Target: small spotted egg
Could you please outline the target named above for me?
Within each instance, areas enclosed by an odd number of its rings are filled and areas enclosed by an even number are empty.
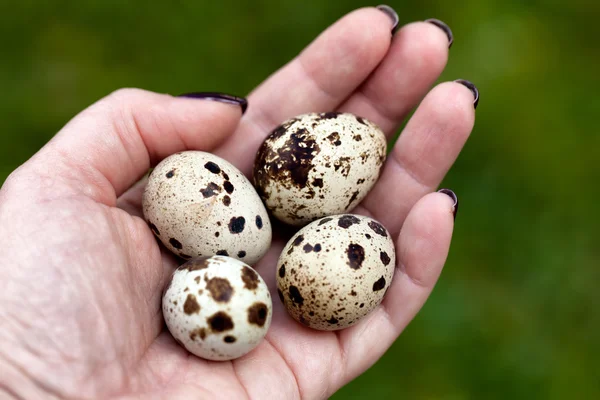
[[[159,163],[150,175],[143,197],[143,211],[150,228],[165,246],[181,258],[188,259],[201,256],[224,255],[239,259],[253,266],[269,249],[272,237],[271,224],[265,207],[249,180],[230,163],[214,155],[199,151],[186,151],[170,156]]]
[[[354,325],[378,306],[381,302],[393,278],[395,267],[395,251],[394,244],[388,232],[379,222],[367,217],[347,214],[322,218],[311,223],[300,230],[285,246],[278,261],[276,276],[279,296],[289,314],[300,323],[317,330],[338,330]]]
[[[238,259],[222,256],[194,258],[181,266],[174,272],[163,296],[162,303],[163,315],[168,328],[174,339],[190,352],[199,357],[210,360],[229,360],[238,358],[250,352],[263,340],[270,326],[272,315],[272,301],[266,284],[256,271]]]
[[[366,119],[347,113],[328,112],[304,114],[288,120],[271,132],[258,151],[255,161],[253,175],[254,184],[268,208],[276,218],[290,225],[300,226],[324,216],[346,213],[360,203],[377,181],[386,158],[386,139],[381,129]]]

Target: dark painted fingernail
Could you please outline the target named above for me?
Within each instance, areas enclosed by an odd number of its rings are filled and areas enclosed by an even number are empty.
[[[181,97],[197,99],[210,100],[230,104],[241,106],[242,114],[246,112],[248,105],[248,101],[244,98],[222,93],[214,92],[193,92],[179,95],[178,97]]]
[[[448,189],[441,189],[437,192],[445,194],[451,198],[454,202],[452,210],[453,212],[454,219],[456,219],[456,217],[459,205],[459,201],[457,196],[452,190]]]
[[[452,31],[448,25],[442,21],[437,19],[431,18],[424,21],[430,23],[436,26],[445,32],[448,38],[449,44],[448,43],[448,48],[452,48],[451,47],[453,43],[453,35]]]
[[[474,100],[473,104],[475,109],[477,108],[479,100],[479,92],[476,86],[471,82],[467,80],[461,79],[459,79],[454,81],[463,85],[473,92]]]
[[[393,23],[392,29],[391,31],[392,35],[394,35],[398,29],[399,19],[399,17],[396,11],[391,7],[387,5],[378,5],[376,8],[388,15],[391,19]]]

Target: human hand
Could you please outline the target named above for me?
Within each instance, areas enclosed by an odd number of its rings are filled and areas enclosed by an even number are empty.
[[[249,97],[249,111],[242,117],[241,108],[224,102],[163,95],[131,89],[117,91],[78,115],[33,157],[10,176],[0,192],[0,393],[10,398],[144,399],[183,398],[323,399],[370,367],[389,347],[424,304],[440,274],[448,252],[453,226],[454,199],[435,191],[465,142],[474,124],[474,94],[462,83],[443,83],[428,91],[444,68],[448,53],[448,36],[435,25],[423,22],[406,25],[390,41],[393,21],[379,9],[364,8],[347,15],[323,33],[295,59],[260,85]],[[355,113],[377,123],[389,137],[425,95],[393,149],[377,184],[355,213],[368,215],[383,223],[395,239],[398,253],[396,275],[382,304],[364,320],[349,329],[335,332],[313,331],[295,322],[275,299],[272,324],[266,339],[250,354],[231,362],[209,362],[193,356],[177,345],[164,327],[161,311],[161,292],[177,262],[160,248],[141,215],[142,178],[149,168],[168,155],[185,150],[205,150],[227,159],[249,176],[256,151],[271,129],[287,118],[307,112],[336,110]],[[255,266],[275,295],[275,263],[286,240],[275,235],[270,252]]]

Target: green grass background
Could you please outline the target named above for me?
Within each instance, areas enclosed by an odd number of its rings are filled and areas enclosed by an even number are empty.
[[[599,223],[600,133],[597,125],[600,112],[600,2],[593,0],[467,0],[460,2],[427,0],[416,2],[389,1],[398,12],[402,23],[434,17],[445,20],[454,31],[455,41],[443,80],[466,78],[476,83],[482,93],[474,134],[444,183],[458,193],[461,203],[451,251],[444,274],[424,309],[377,365],[335,395],[333,399],[600,399],[600,244]],[[359,1],[280,0],[220,1],[179,0],[167,2],[122,1],[0,0],[0,181],[48,141],[74,114],[118,87],[137,87],[174,94],[198,90],[215,90],[244,95],[309,43],[321,30],[352,9],[370,4]]]

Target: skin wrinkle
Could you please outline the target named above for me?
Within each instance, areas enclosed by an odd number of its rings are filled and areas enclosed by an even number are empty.
[[[122,122],[123,128],[118,130],[118,124],[115,123],[113,129],[122,149],[125,153],[125,157],[121,157],[121,159],[125,159],[129,161],[128,171],[136,171],[141,165],[150,166],[150,156],[147,150],[136,158],[134,148],[142,148],[147,149],[146,143],[144,141],[144,136],[139,133],[143,132],[141,129],[134,111],[130,109],[124,110],[125,109],[117,111],[121,116],[122,121],[129,121],[133,128],[129,127],[127,122]],[[139,145],[129,144],[128,142],[137,140],[142,143]],[[115,193],[115,197],[119,195],[119,193]],[[140,179],[143,175],[143,173],[139,177]]]
[[[111,205],[115,195],[115,191],[109,179],[99,171],[95,169],[91,163],[86,159],[80,160],[75,158],[65,149],[51,141],[48,149],[42,151],[43,157],[49,157],[48,162],[53,165],[52,172],[46,171],[37,171],[41,176],[45,176],[50,179],[55,179],[59,182],[64,180],[66,184],[62,190],[74,191],[99,202]],[[76,183],[70,186],[69,182]],[[48,194],[44,193],[44,197]]]
[[[294,385],[297,391],[294,395],[294,399],[303,399],[302,392],[301,388],[299,384],[298,379],[294,371],[291,367],[288,361],[284,356],[277,348],[269,339],[268,335],[264,338],[264,342],[270,346],[279,356],[284,363],[288,370],[291,374],[294,380]]]
[[[127,116],[123,117],[131,121],[134,131],[138,133],[137,135],[143,144],[143,148],[147,150],[146,151],[143,164],[137,164],[142,165],[149,167],[154,163],[154,161],[159,159],[158,155],[153,153],[149,150],[157,146],[151,146],[148,142],[148,140],[143,133],[147,130],[143,130],[139,121],[140,119],[135,109],[129,109]],[[152,122],[157,132],[161,131],[157,118],[154,116],[157,114],[152,114]],[[175,137],[179,141],[178,145],[183,147],[183,141],[180,139],[181,135],[177,131]],[[135,166],[132,166],[132,170],[136,170]]]
[[[42,321],[47,317],[47,313],[42,313],[41,310],[37,317],[30,317],[31,322],[32,321]],[[30,309],[39,310],[41,309],[35,305],[32,307],[30,307]],[[52,337],[44,336],[43,340],[52,340]],[[43,305],[52,304],[54,303],[50,303],[43,301],[45,302],[38,302]],[[28,297],[22,300],[26,301],[31,301],[32,297]],[[35,353],[39,354],[37,351],[30,347],[30,351],[32,351]],[[37,281],[33,281],[28,284],[31,285],[31,283],[37,283]],[[64,277],[60,279],[57,281],[61,281],[65,278]],[[25,343],[25,344],[29,346],[29,342]],[[47,281],[45,281],[44,284],[47,284]],[[20,269],[18,269],[18,271],[23,271]],[[24,337],[21,335],[19,335],[19,337]],[[36,294],[36,291],[32,292]],[[53,344],[56,344],[55,340]],[[49,349],[52,346],[48,346]],[[14,278],[12,281],[14,282]],[[18,318],[17,321],[19,320]]]
[[[45,397],[43,398],[47,399],[52,399],[56,398],[65,399],[58,392],[54,392],[51,387],[46,386],[43,382],[35,378],[35,376],[30,373],[29,368],[22,368],[17,365],[13,363],[0,352],[0,360],[4,359],[5,362],[7,362],[9,367],[16,369],[21,376],[26,377],[36,390],[37,388],[47,396],[52,396],[51,398]],[[19,387],[20,391],[31,389],[31,387]],[[0,379],[2,379],[3,375],[0,375]],[[1,381],[0,385],[2,385]]]
[[[231,364],[234,375],[236,378],[240,387],[241,387],[246,399],[250,400],[251,398],[247,389],[244,385],[243,385],[237,370],[236,368],[236,364],[235,362],[231,362]]]
[[[406,166],[399,155],[398,155],[396,151],[392,151],[388,159],[393,162],[390,167],[401,168],[402,172],[409,176],[412,180],[422,188],[424,193],[432,191],[433,187],[426,182],[420,177],[411,169]]]
[[[118,349],[115,331],[110,328],[110,323],[105,311],[112,308],[107,306],[104,301],[112,297],[106,296],[106,290],[100,286],[103,280],[91,280],[85,279],[85,270],[76,268],[74,270],[80,272],[81,279],[79,281],[85,285],[86,301],[93,306],[94,311],[93,316],[86,315],[86,317],[93,317],[93,336],[109,338],[111,345],[103,346],[105,350],[99,353],[94,349],[82,349],[83,354],[87,353],[93,362],[90,368],[89,367],[79,379],[79,386],[84,387],[88,386],[87,392],[91,392],[95,395],[99,394],[99,387],[93,384],[89,387],[88,382],[97,382],[88,378],[99,375],[97,371],[102,371],[110,368],[113,372],[115,368],[110,365],[120,365],[118,353],[113,353],[109,358],[106,349]],[[80,323],[80,328],[76,331],[79,333],[88,332],[90,327],[87,318],[84,318]],[[93,259],[90,259],[88,254],[86,264],[93,265]],[[108,228],[108,230],[116,240],[114,230]],[[109,335],[101,335],[104,331]],[[121,372],[122,377],[127,374]],[[77,314],[83,311],[78,309]]]

